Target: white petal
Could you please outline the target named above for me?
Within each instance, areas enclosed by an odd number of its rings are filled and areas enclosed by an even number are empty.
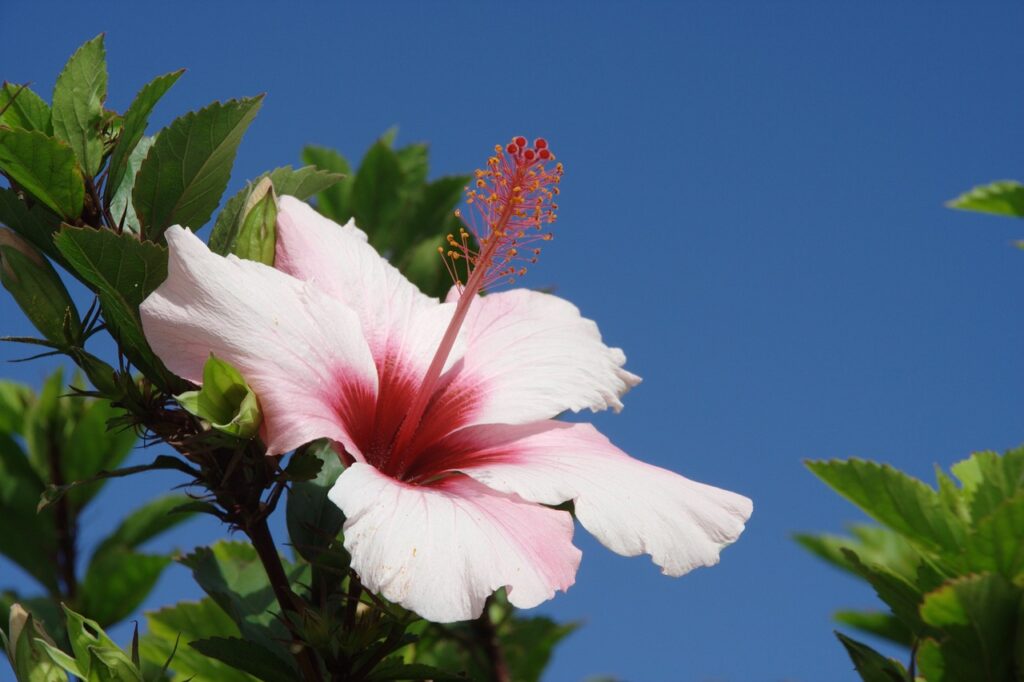
[[[649,554],[666,575],[679,576],[695,568],[717,564],[720,551],[739,537],[752,511],[752,501],[741,495],[686,479],[680,475],[629,457],[589,424],[571,424],[555,421],[521,426],[487,425],[464,429],[437,446],[438,453],[445,452],[456,468],[491,488],[520,495],[528,500],[553,506],[572,499],[576,516],[584,527],[613,552],[628,556]]]
[[[479,395],[473,418],[474,423],[522,423],[551,418],[564,411],[622,409],[620,397],[641,379],[622,368],[626,357],[620,349],[605,346],[595,322],[580,316],[579,310],[566,300],[549,294],[519,289],[479,297],[472,304],[464,326],[465,346],[463,362],[450,390],[457,391],[474,388]]]
[[[167,280],[139,307],[144,331],[154,351],[174,373],[200,384],[203,366],[211,353],[235,366],[257,394],[265,419],[268,452],[282,453],[322,436],[341,442],[358,458],[351,432],[367,419],[371,419],[377,384],[376,370],[355,313],[333,297],[320,293],[288,275],[254,262],[213,254],[191,231],[174,226],[165,233],[170,251]]]
[[[500,587],[507,587],[510,603],[525,609],[535,606],[572,585],[581,554],[571,543],[573,524],[569,514],[530,503],[515,496],[493,491],[466,477],[454,475],[429,487],[408,485],[388,477],[367,464],[357,463],[344,471],[328,496],[345,513],[344,543],[352,558],[352,565],[368,588],[434,622],[452,622],[479,617],[487,597]]]

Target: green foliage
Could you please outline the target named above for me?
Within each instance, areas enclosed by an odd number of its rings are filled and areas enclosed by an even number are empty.
[[[444,236],[458,230],[459,223],[453,212],[461,198],[462,189],[469,181],[468,176],[450,176],[428,182],[428,150],[425,144],[412,144],[396,149],[392,148],[394,133],[387,133],[372,145],[353,174],[349,162],[337,151],[310,145],[303,150],[302,160],[323,170],[346,175],[346,179],[316,194],[316,207],[323,215],[342,224],[353,218],[361,229],[367,232],[370,243],[428,295],[444,297],[452,283],[436,249],[445,243]]]
[[[72,149],[65,144],[40,132],[0,127],[0,170],[36,199],[61,216],[71,220],[81,214],[85,194],[83,177]]]
[[[800,535],[797,540],[816,555],[870,583],[890,613],[842,611],[836,619],[861,630],[913,648],[918,679],[927,682],[975,679],[1010,680],[1024,665],[1024,652],[1018,644],[1024,636],[1020,615],[1024,599],[1024,447],[1003,454],[980,452],[950,467],[956,479],[938,471],[939,486],[937,490],[890,467],[857,460],[807,463],[814,473],[884,526],[854,526],[851,537]],[[863,680],[909,680],[902,667],[860,643],[839,635]]]
[[[78,164],[88,178],[96,175],[100,169],[104,154],[104,142],[101,135],[104,119],[103,104],[107,95],[107,74],[104,38],[102,34],[83,45],[73,54],[56,80],[53,96],[52,121],[55,136],[70,146],[78,160]]]
[[[0,125],[10,128],[38,131],[46,135],[52,134],[51,110],[49,106],[35,93],[26,85],[19,85],[11,83],[5,81],[0,88]]]
[[[315,566],[326,565],[343,572],[348,566],[337,539],[344,521],[341,511],[327,498],[327,494],[344,468],[332,445],[326,441],[320,441],[306,450],[308,456],[316,458],[321,464],[314,478],[291,485],[286,510],[287,527],[292,546],[300,556]]]
[[[228,363],[211,355],[204,365],[202,386],[200,390],[183,393],[177,396],[177,400],[186,410],[207,422],[216,430],[240,438],[250,438],[256,435],[263,418],[255,394],[249,387],[239,372]]]
[[[197,112],[189,113],[175,120],[160,133],[138,172],[133,191],[133,202],[146,239],[161,242],[164,231],[172,225],[178,224],[196,230],[207,222],[216,208],[227,185],[236,153],[242,137],[258,111],[263,97],[258,97],[211,104]]]
[[[994,182],[976,187],[948,202],[947,207],[1005,216],[1024,217],[1024,185],[1015,181],[1007,180]]]
[[[78,312],[66,288],[54,268],[36,248],[12,231],[0,227],[0,282],[8,290],[36,328],[46,339],[58,348],[81,344],[82,326]]]

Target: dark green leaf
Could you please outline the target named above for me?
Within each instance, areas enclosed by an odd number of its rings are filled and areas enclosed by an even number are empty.
[[[166,386],[169,374],[150,349],[143,333],[137,307],[166,277],[167,249],[152,243],[139,241],[134,235],[64,226],[55,238],[55,243],[77,276],[99,293],[106,320],[113,334],[134,364],[140,368],[148,378]]]
[[[254,187],[265,178],[271,179],[276,195],[289,195],[304,200],[317,193],[325,191],[342,180],[342,176],[335,173],[319,170],[310,165],[294,170],[288,165],[262,175],[228,200],[219,214],[209,240],[209,245],[211,250],[222,255],[233,253],[238,234],[245,216],[243,209],[247,204]]]
[[[36,514],[35,507],[44,484],[16,442],[6,434],[0,434],[0,510],[0,552],[36,579],[50,592],[56,593],[58,586],[55,566],[52,558],[57,549],[52,513]]]
[[[361,164],[353,183],[351,198],[352,211],[358,225],[368,233],[371,243],[382,252],[388,249],[394,242],[394,220],[400,208],[399,197],[403,184],[403,175],[395,153],[386,145],[378,140],[368,151]]]
[[[276,651],[283,650],[281,642],[287,640],[287,633],[280,619],[277,603],[265,571],[254,548],[246,543],[221,541],[210,547],[201,547],[178,561],[191,570],[197,583],[235,621],[244,637]],[[285,568],[292,582],[298,581],[305,567],[292,566],[285,562]],[[287,658],[286,652],[280,657]]]
[[[243,135],[259,109],[262,97],[212,104],[201,110],[178,118],[160,133],[137,175],[133,192],[133,202],[147,239],[158,241],[169,226],[179,224],[195,230],[206,224],[219,202],[228,182],[235,156]]]
[[[919,589],[909,581],[881,566],[864,564],[853,551],[844,548],[843,553],[852,568],[863,578],[871,584],[879,598],[889,606],[902,623],[915,632],[920,634],[927,630],[921,621],[918,610],[923,598]]]
[[[62,258],[53,243],[53,235],[60,226],[60,218],[41,204],[36,204],[30,208],[25,202],[21,200],[16,192],[11,189],[0,188],[0,222],[17,232],[50,257],[56,257],[60,262]]]
[[[422,198],[417,205],[417,209],[410,219],[409,232],[417,238],[430,237],[438,239],[451,229],[455,209],[461,200],[464,188],[470,180],[468,176],[450,176],[437,179],[425,186]]]
[[[406,663],[400,658],[392,658],[384,661],[375,668],[365,679],[375,682],[410,681],[430,680],[436,682],[443,682],[467,680],[465,676],[452,674],[428,665],[416,663]],[[519,682],[520,678],[512,677],[515,681]]]
[[[70,145],[86,176],[91,177],[98,173],[103,159],[103,141],[101,137],[101,129],[104,112],[103,106],[107,93],[107,72],[104,39],[102,34],[83,45],[73,54],[56,80],[53,97],[52,123],[55,136]]]
[[[302,156],[303,162],[314,166],[324,171],[341,175],[344,179],[339,183],[319,191],[316,197],[316,206],[319,212],[340,224],[347,222],[353,215],[351,203],[351,195],[353,179],[350,166],[346,159],[335,151],[324,147],[312,146],[307,146],[303,149]]]
[[[837,637],[843,645],[855,666],[858,673],[864,682],[911,682],[906,670],[899,662],[885,657],[869,647],[836,631]]]
[[[965,531],[961,520],[946,508],[936,491],[925,484],[889,466],[858,459],[807,462],[808,468],[834,489],[875,519],[901,534],[912,543],[927,550],[942,550],[959,553]]]
[[[513,614],[505,620],[498,629],[499,643],[506,659],[511,679],[524,682],[536,682],[540,679],[556,646],[566,637],[576,630],[578,625],[574,623],[560,624],[546,617],[523,618]]]
[[[123,125],[118,140],[110,157],[108,176],[105,192],[107,201],[112,202],[114,192],[120,188],[126,173],[133,174],[132,166],[129,161],[144,135],[150,114],[156,104],[185,71],[181,69],[158,77],[143,87],[125,113]],[[139,168],[137,163],[133,169]],[[135,184],[130,182],[129,187]]]
[[[918,662],[921,674],[930,682],[957,682],[965,680],[1012,680],[1014,633],[1021,597],[1020,592],[998,574],[982,574],[960,578],[927,595],[921,607],[921,618],[941,634],[925,642],[919,651]]]
[[[309,481],[317,477],[324,466],[324,462],[313,452],[309,448],[304,450],[300,450],[293,455],[284,471],[284,475],[288,480],[296,482],[302,482]]]
[[[0,227],[0,282],[8,290],[24,313],[39,332],[57,348],[66,348],[70,345],[78,346],[81,342],[82,328],[78,312],[66,288],[54,268],[38,250],[26,240],[13,231]]]
[[[1015,181],[1006,180],[994,182],[987,185],[978,186],[948,202],[948,207],[1006,216],[1024,217],[1024,185]]]
[[[212,637],[193,641],[188,644],[205,656],[218,660],[234,668],[248,673],[266,682],[296,682],[298,675],[291,665],[261,645],[244,639],[232,637]]]
[[[891,641],[909,648],[912,644],[914,637],[912,632],[892,614],[880,611],[864,611],[842,610],[834,613],[834,619],[839,623],[853,627],[865,632]]]
[[[5,81],[0,89],[0,125],[27,130],[36,130],[47,135],[52,135],[51,113],[49,106],[35,93],[25,85],[19,85],[11,83]]]
[[[161,667],[170,658],[170,669],[176,673],[174,680],[183,681],[191,678],[221,682],[259,682],[258,678],[249,675],[202,654],[188,645],[194,641],[212,637],[236,637],[240,634],[237,626],[217,604],[207,598],[197,602],[185,602],[146,614],[148,630],[141,643],[141,653],[144,661]]]
[[[422,142],[405,146],[395,151],[395,155],[403,175],[405,192],[418,192],[426,181],[428,170],[428,146]]]
[[[37,199],[60,215],[70,219],[76,218],[81,214],[84,200],[84,181],[70,147],[37,131],[0,128],[0,169],[7,173],[14,181]]]
[[[101,542],[94,553],[99,554],[119,547],[134,549],[156,536],[192,517],[192,513],[180,510],[181,507],[192,502],[192,498],[182,494],[169,494],[150,501],[136,509],[126,516],[118,527]]]
[[[170,558],[162,555],[150,555],[138,553],[124,547],[111,547],[95,554],[89,565],[82,585],[83,611],[90,614],[103,626],[116,623],[130,614],[138,607],[153,588],[164,569],[170,562]]]
[[[294,483],[290,489],[286,509],[286,517],[289,536],[294,549],[304,558],[313,563],[318,562],[322,553],[335,539],[341,531],[344,518],[340,510],[327,497],[328,492],[344,469],[340,459],[328,441],[320,441],[305,451],[318,459],[322,465],[315,477],[308,481]]]

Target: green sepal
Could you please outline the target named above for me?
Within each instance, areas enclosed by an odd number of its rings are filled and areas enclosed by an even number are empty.
[[[234,246],[234,253],[242,258],[273,266],[275,256],[276,238],[277,202],[272,181],[268,178],[262,178],[248,197],[244,210],[244,218]]]
[[[211,354],[203,369],[203,384],[200,390],[185,392],[175,397],[185,410],[206,421],[216,430],[241,438],[251,438],[257,434],[262,416],[256,396],[240,374],[234,367]]]

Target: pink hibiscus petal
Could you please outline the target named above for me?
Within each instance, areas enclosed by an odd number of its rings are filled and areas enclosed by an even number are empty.
[[[744,496],[687,479],[680,475],[629,457],[590,425],[550,421],[520,426],[490,425],[470,427],[452,435],[433,448],[433,468],[461,471],[487,486],[541,504],[556,505],[572,499],[579,522],[610,550],[625,556],[649,554],[665,575],[679,576],[695,568],[718,564],[720,551],[739,537],[752,511],[752,502]],[[431,453],[425,453],[422,461],[430,461]]]
[[[582,554],[571,543],[573,524],[568,513],[527,502],[516,496],[492,490],[465,476],[451,476],[428,486],[413,486],[394,480],[366,464],[357,463],[344,471],[328,496],[345,513],[344,543],[352,558],[352,565],[368,588],[434,622],[452,622],[479,617],[487,597],[502,586],[507,588],[510,603],[523,608],[534,607],[572,584]]]
[[[355,313],[338,300],[272,268],[253,262],[213,254],[191,231],[174,226],[165,233],[170,251],[167,280],[139,307],[144,331],[153,349],[173,373],[200,384],[203,366],[211,353],[235,366],[256,393],[264,415],[268,453],[282,453],[322,436],[342,443],[354,457],[359,457],[357,430],[371,426],[377,390],[377,372]]]
[[[515,424],[551,418],[564,411],[622,409],[620,397],[641,379],[622,368],[626,357],[620,349],[605,346],[595,322],[581,316],[579,310],[566,300],[549,294],[518,289],[487,295],[474,301],[464,325],[465,347],[462,364],[454,368],[459,374],[453,379],[449,390],[457,394],[473,386],[479,401],[472,416],[473,423],[504,423]]]

